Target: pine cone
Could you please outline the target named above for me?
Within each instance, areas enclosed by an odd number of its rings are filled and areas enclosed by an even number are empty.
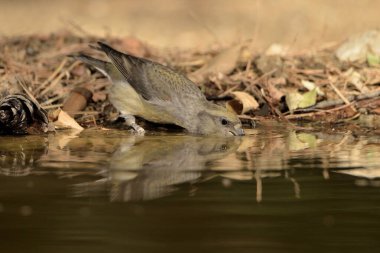
[[[48,123],[47,112],[25,95],[21,94],[15,94],[7,96],[0,101],[0,134],[36,134],[43,133],[47,132],[48,128]]]

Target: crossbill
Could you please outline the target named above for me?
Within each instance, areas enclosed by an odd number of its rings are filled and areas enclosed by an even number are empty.
[[[99,49],[106,54],[110,61],[104,61],[82,54],[74,57],[94,67],[110,79],[112,85],[109,91],[109,100],[125,119],[127,124],[133,128],[138,134],[142,134],[146,131],[136,123],[134,116],[138,116],[152,122],[177,125],[194,134],[205,135],[230,136],[244,135],[241,122],[235,113],[228,111],[226,108],[207,100],[204,95],[196,85],[185,76],[165,66],[147,59],[137,57],[117,51],[108,45],[98,41]]]

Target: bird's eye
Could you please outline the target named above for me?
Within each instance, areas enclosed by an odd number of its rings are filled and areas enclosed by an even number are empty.
[[[220,151],[226,151],[227,149],[227,145],[223,145],[220,147]]]
[[[227,119],[223,118],[221,120],[221,124],[223,125],[227,125],[228,123]]]

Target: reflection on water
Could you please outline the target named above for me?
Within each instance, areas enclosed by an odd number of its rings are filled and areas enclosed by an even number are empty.
[[[206,171],[206,165],[236,151],[241,141],[239,138],[196,137],[188,136],[157,136],[141,138],[142,137],[131,137],[123,139],[120,143],[117,149],[111,156],[105,179],[76,185],[76,196],[84,196],[94,194],[98,191],[102,191],[102,185],[107,184],[110,188],[109,193],[111,201],[149,200],[165,196],[175,190],[175,185],[188,182],[193,183],[202,180],[202,171]]]
[[[26,136],[24,137],[1,137],[0,142],[0,174],[10,176],[25,176],[29,174],[33,168],[37,166],[36,163],[41,157],[43,155],[47,153],[48,149],[48,142],[45,137],[35,136]]]
[[[65,252],[72,248],[87,252],[126,252],[197,251],[202,248],[222,252],[246,252],[311,251],[320,252],[323,246],[333,252],[346,250],[374,248],[380,235],[380,187],[379,172],[380,138],[376,136],[355,136],[351,132],[333,133],[296,131],[274,126],[269,128],[247,130],[247,136],[240,138],[223,138],[176,135],[157,135],[142,137],[132,136],[125,132],[115,131],[87,130],[81,133],[63,132],[47,136],[0,137],[0,236],[7,239],[4,245],[5,252],[16,251],[25,252],[18,242],[30,243],[41,252]]]

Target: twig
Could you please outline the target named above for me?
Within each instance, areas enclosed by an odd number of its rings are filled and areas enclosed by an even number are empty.
[[[274,69],[270,71],[265,73],[259,77],[253,80],[252,83],[255,84],[262,80],[263,79],[271,75],[277,71],[277,68]]]
[[[285,118],[289,120],[291,119],[295,119],[304,118],[309,116],[318,115],[322,115],[328,113],[332,113],[338,110],[342,110],[343,109],[351,106],[351,104],[347,104],[342,106],[328,110],[319,111],[315,112],[304,113],[300,114],[294,114],[286,115]]]
[[[238,85],[233,86],[225,91],[216,97],[220,98],[223,98],[233,91],[240,86],[240,84],[236,84]]]
[[[36,94],[45,87],[48,83],[52,81],[56,75],[60,72],[65,65],[67,61],[67,60],[66,56],[62,61],[61,63],[49,77],[34,91],[34,94]]]
[[[351,105],[350,101],[343,95],[340,91],[332,82],[330,78],[330,75],[329,78],[329,83],[330,85],[337,94],[346,104],[351,106],[351,109],[355,112],[357,111],[355,107]]]
[[[101,113],[102,112],[92,111],[80,111],[76,112],[73,112],[70,114],[75,115],[97,115]]]
[[[68,95],[66,94],[61,94],[63,95],[58,95],[52,98],[47,100],[42,103],[40,104],[44,106],[45,106],[53,103],[65,97],[66,96]]]
[[[80,62],[76,61],[65,70],[67,71],[63,71],[49,84],[51,85],[45,88],[47,89],[42,90],[40,94],[39,93],[39,97],[41,97],[43,96],[58,84],[61,79],[67,74],[65,73],[71,71],[74,67],[80,64]]]
[[[324,101],[320,102],[315,105],[308,108],[300,109],[298,109],[294,112],[311,112],[319,109],[323,109],[340,105],[344,104],[344,101],[340,99],[336,100],[332,100]],[[363,94],[349,96],[348,95],[347,100],[351,102],[353,101],[357,101],[378,97],[380,97],[380,89],[375,91]]]
[[[42,106],[40,107],[46,110],[58,108],[63,106],[63,104],[53,104],[55,105],[50,105]]]

